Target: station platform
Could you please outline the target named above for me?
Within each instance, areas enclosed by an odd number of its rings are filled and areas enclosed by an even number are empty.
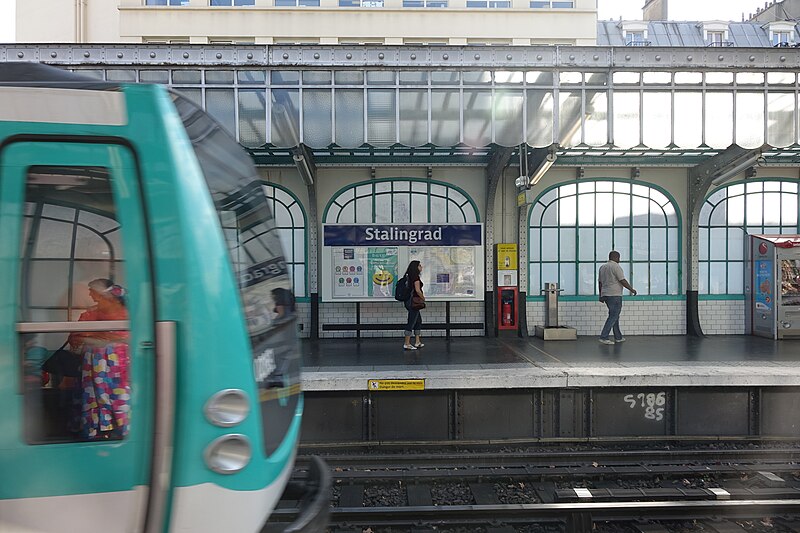
[[[402,350],[402,339],[331,339],[301,341],[303,364],[303,387],[305,391],[366,390],[368,380],[385,379],[425,379],[425,389],[484,389],[658,386],[686,387],[691,386],[800,386],[800,340],[774,340],[742,335],[738,336],[712,336],[701,338],[685,336],[629,336],[624,343],[605,345],[598,342],[597,337],[580,337],[574,341],[545,341],[535,337],[465,337],[424,339],[425,347],[416,351]]]

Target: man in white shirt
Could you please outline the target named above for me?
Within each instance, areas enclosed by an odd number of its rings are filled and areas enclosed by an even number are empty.
[[[622,307],[622,300],[623,288],[627,288],[634,297],[637,293],[624,277],[624,273],[619,264],[620,254],[616,251],[610,251],[608,262],[600,267],[598,277],[599,301],[605,303],[609,310],[608,317],[602,329],[599,342],[611,345],[625,341],[619,326],[619,319]],[[613,328],[614,340],[609,339],[609,334]]]

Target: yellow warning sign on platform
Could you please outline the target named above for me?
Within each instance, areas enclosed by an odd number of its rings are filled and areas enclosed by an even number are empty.
[[[368,380],[368,389],[374,391],[397,390],[425,390],[425,379],[376,379],[374,380]]]

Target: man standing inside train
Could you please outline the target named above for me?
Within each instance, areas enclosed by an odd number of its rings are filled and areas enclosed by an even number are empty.
[[[608,317],[602,329],[599,339],[599,343],[611,345],[625,341],[619,326],[619,320],[622,308],[622,300],[623,288],[627,288],[634,297],[637,293],[624,277],[624,273],[619,264],[620,254],[616,251],[610,251],[608,262],[600,267],[598,278],[599,301],[606,304],[608,311]],[[614,340],[609,339],[609,335],[613,328]]]

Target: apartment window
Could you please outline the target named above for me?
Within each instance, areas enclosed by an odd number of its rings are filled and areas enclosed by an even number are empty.
[[[255,4],[255,0],[211,0],[210,5],[213,6],[252,6]]]
[[[570,0],[530,0],[530,8],[545,9],[551,8],[556,9],[570,8],[574,8],[574,1]]]
[[[792,31],[773,31],[772,34],[772,44],[775,46],[787,45],[794,44],[794,37]]]
[[[279,7],[320,7],[320,0],[275,0],[274,6]]]
[[[410,8],[448,8],[448,0],[403,0],[403,7]]]
[[[339,0],[339,7],[351,7],[374,8],[380,8],[384,7],[384,0]]]
[[[189,5],[189,0],[146,0],[146,5],[157,6],[164,6],[168,5],[173,6],[184,6]]]
[[[466,8],[510,8],[511,4],[510,0],[467,0]]]
[[[646,41],[645,36],[645,32],[641,31],[631,31],[626,33],[626,45],[631,46],[640,45]]]

